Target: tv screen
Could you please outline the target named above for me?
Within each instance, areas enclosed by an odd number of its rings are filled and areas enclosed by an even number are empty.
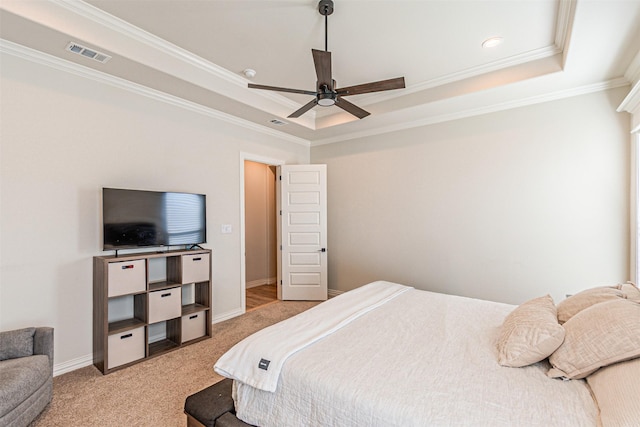
[[[150,246],[195,245],[206,242],[206,195],[199,194],[103,188],[103,250],[143,247]]]

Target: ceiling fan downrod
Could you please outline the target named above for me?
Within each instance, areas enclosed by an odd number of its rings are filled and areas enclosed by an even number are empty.
[[[328,50],[328,15],[332,14],[334,10],[334,4],[332,0],[320,0],[318,5],[318,9],[321,15],[325,16],[325,52],[329,51]]]

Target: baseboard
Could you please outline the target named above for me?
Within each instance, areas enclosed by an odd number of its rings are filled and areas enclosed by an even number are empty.
[[[339,295],[345,292],[343,291],[332,289],[328,289],[328,297],[331,298]]]
[[[238,308],[238,309],[218,315],[214,316],[212,320],[213,324],[221,322],[241,315],[245,313],[245,311],[240,308]]]
[[[277,282],[277,278],[275,277],[271,277],[273,278],[264,278],[246,282],[246,289],[266,285],[270,285],[278,283]]]
[[[54,365],[53,370],[53,377],[60,375],[79,369],[85,367],[93,365],[93,354],[89,354],[69,361]]]

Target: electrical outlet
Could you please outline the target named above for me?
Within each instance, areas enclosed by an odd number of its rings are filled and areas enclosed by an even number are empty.
[[[221,233],[225,234],[229,234],[232,233],[232,225],[230,224],[222,224],[221,229]]]

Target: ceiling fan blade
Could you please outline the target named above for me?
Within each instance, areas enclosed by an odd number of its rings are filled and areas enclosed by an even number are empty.
[[[327,85],[329,89],[333,89],[332,86],[333,85],[331,65],[331,52],[324,51],[313,49],[312,48],[312,52],[317,76],[317,80],[318,86]]]
[[[339,107],[353,115],[361,119],[371,114],[370,113],[355,105],[339,97],[334,105]]]
[[[315,92],[304,90],[293,89],[287,88],[282,88],[278,87],[261,85],[253,84],[249,83],[248,86],[250,88],[268,90],[284,92],[302,94],[314,96],[318,94]]]
[[[288,118],[295,118],[299,117],[306,112],[312,108],[316,105],[317,105],[317,99],[314,98],[314,99],[297,110],[288,116]]]
[[[337,94],[343,96],[347,96],[382,91],[405,88],[404,77],[400,77],[391,79],[363,84],[337,89],[336,90]]]

